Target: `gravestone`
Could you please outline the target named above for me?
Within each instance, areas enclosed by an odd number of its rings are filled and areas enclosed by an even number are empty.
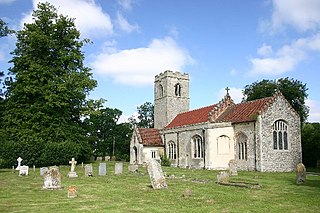
[[[150,179],[153,189],[163,189],[167,188],[167,184],[160,164],[154,159],[151,159],[147,161],[147,169]]]
[[[93,175],[93,169],[92,164],[89,164],[85,165],[84,169],[85,167],[85,177],[92,177]]]
[[[50,167],[44,174],[44,183],[43,188],[46,189],[60,189],[61,187],[61,175],[59,171],[58,167],[54,166],[55,167]]]
[[[77,163],[77,161],[75,161],[75,157],[74,159],[73,157],[71,161],[69,161],[69,164],[71,164],[71,168],[70,171],[67,176],[70,178],[78,177],[77,173],[73,170],[75,170],[75,167]]]
[[[128,167],[129,172],[136,173],[138,170],[138,165],[134,164],[130,164]]]
[[[16,170],[20,170],[21,162],[23,160],[20,156],[17,160],[18,164],[16,168]]]
[[[28,166],[22,165],[24,166],[20,166],[19,175],[20,176],[28,176],[29,168],[29,166]]]
[[[231,159],[228,164],[228,169],[229,173],[231,176],[235,176],[238,175],[237,172],[237,168],[236,161],[233,159]]]
[[[107,172],[106,163],[99,163],[99,175],[102,176],[106,175]]]
[[[296,170],[296,183],[298,184],[302,184],[306,182],[306,169],[304,165],[305,164],[300,163],[298,165],[297,163]]]
[[[102,161],[102,157],[97,157],[97,161]]]
[[[48,167],[41,167],[40,170],[40,176],[43,176],[46,171],[48,171]]]
[[[123,163],[121,162],[117,163],[115,163],[115,174],[118,175],[123,173]]]
[[[73,198],[77,197],[77,191],[76,186],[69,186],[68,189],[68,198]]]
[[[105,161],[110,161],[110,156],[105,156]]]
[[[221,171],[217,176],[217,182],[220,183],[228,183],[229,181],[229,173],[225,171]]]

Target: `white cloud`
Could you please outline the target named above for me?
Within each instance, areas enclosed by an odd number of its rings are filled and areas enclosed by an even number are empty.
[[[136,24],[130,24],[124,16],[119,12],[117,14],[117,19],[116,21],[120,29],[128,33],[130,33],[134,31],[138,31],[139,30],[139,26]]]
[[[243,97],[242,90],[241,88],[230,87],[229,93],[231,97],[235,103],[239,103],[241,102]],[[218,93],[218,97],[220,101],[226,94],[226,90],[225,88],[221,88]]]
[[[272,46],[264,44],[257,50],[257,52],[258,54],[264,57],[270,56],[273,52],[272,47]]]
[[[133,1],[131,0],[117,0],[118,4],[125,10],[131,10],[132,8]]]
[[[0,0],[0,4],[9,4],[14,2],[16,0]]]
[[[258,54],[262,55],[267,52],[269,57],[260,57],[250,59],[252,67],[249,73],[255,75],[259,74],[272,75],[278,75],[293,70],[296,66],[307,58],[308,54],[312,51],[320,51],[320,33],[313,36],[305,38],[298,39],[293,42],[289,45],[285,45],[279,49],[275,52],[271,51],[272,47],[263,44],[262,47],[258,48]],[[270,51],[267,50],[270,49]]]
[[[71,18],[75,18],[75,23],[77,27],[80,31],[82,36],[86,37],[104,35],[109,35],[113,33],[113,26],[110,17],[107,13],[103,12],[101,7],[96,4],[94,0],[70,0],[66,1],[56,0],[33,0],[33,9],[36,9],[39,2],[48,2],[54,5],[58,10],[58,12]],[[23,26],[23,23],[28,23],[32,22],[32,15],[31,17],[32,12],[28,13],[21,21],[21,26]]]
[[[320,102],[313,100],[308,99],[307,101],[306,99],[306,105],[310,107],[309,117],[308,118],[308,122],[320,122]]]
[[[181,70],[185,65],[193,62],[191,56],[183,48],[179,47],[175,41],[170,36],[163,39],[155,39],[146,47],[142,47],[134,49],[119,50],[115,53],[104,52],[97,55],[92,64],[93,72],[109,77],[113,78],[115,82],[130,85],[152,85],[155,75],[166,70]]]
[[[272,17],[270,21],[271,29],[275,31],[281,30],[287,26],[293,27],[301,31],[314,30],[318,29],[320,26],[320,0],[273,0],[273,12]]]

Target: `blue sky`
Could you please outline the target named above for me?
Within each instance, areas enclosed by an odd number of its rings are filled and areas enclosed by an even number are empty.
[[[98,87],[90,94],[90,98],[96,99],[103,98],[107,99],[106,106],[123,110],[123,120],[136,112],[136,107],[148,101],[153,103],[153,86],[154,76],[166,70],[178,71],[190,74],[190,108],[194,109],[218,102],[225,93],[224,88],[228,86],[232,97],[236,102],[240,102],[242,97],[241,90],[247,85],[263,79],[276,79],[286,77],[297,79],[307,84],[309,96],[307,102],[310,108],[309,122],[320,122],[320,84],[319,80],[320,54],[320,0],[267,0],[263,1],[249,0],[240,1],[226,0],[70,0],[47,0],[58,8],[59,13],[75,18],[75,22],[83,38],[90,38],[93,43],[84,47],[86,65],[92,69],[94,77],[98,82]],[[24,22],[30,22],[32,11],[41,0],[0,0],[0,17],[8,23],[11,28],[18,30],[22,28]],[[7,63],[11,57],[9,53],[15,48],[15,37],[0,38],[0,69],[4,70],[13,65]]]

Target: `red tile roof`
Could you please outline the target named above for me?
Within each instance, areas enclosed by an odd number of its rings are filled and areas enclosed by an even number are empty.
[[[150,128],[138,128],[138,131],[142,140],[142,144],[145,145],[150,146],[154,146],[163,145],[162,139],[161,139],[159,130],[158,129]]]
[[[214,105],[212,105],[198,109],[186,112],[179,114],[172,120],[170,124],[165,127],[166,128],[173,128],[175,127],[188,125],[201,123],[209,121],[208,120],[209,112],[212,111],[216,104]]]
[[[214,122],[228,122],[237,123],[255,121],[259,112],[265,108],[269,102],[271,102],[275,97],[269,97],[265,98],[238,104],[233,105],[228,108],[220,115],[216,118]],[[170,124],[164,128],[173,128],[182,126],[202,123],[209,122],[209,112],[211,112],[217,104],[209,106],[183,113],[179,114],[174,118]]]

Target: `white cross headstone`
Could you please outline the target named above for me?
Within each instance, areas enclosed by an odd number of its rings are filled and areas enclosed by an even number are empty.
[[[69,164],[71,164],[71,169],[69,173],[68,172],[68,177],[78,177],[77,173],[73,170],[75,170],[75,167],[77,163],[77,161],[75,161],[75,157],[74,159],[73,157],[71,161],[69,161]]]
[[[20,157],[17,159],[18,165],[16,169],[16,170],[20,170],[21,165],[21,161],[24,160]]]

